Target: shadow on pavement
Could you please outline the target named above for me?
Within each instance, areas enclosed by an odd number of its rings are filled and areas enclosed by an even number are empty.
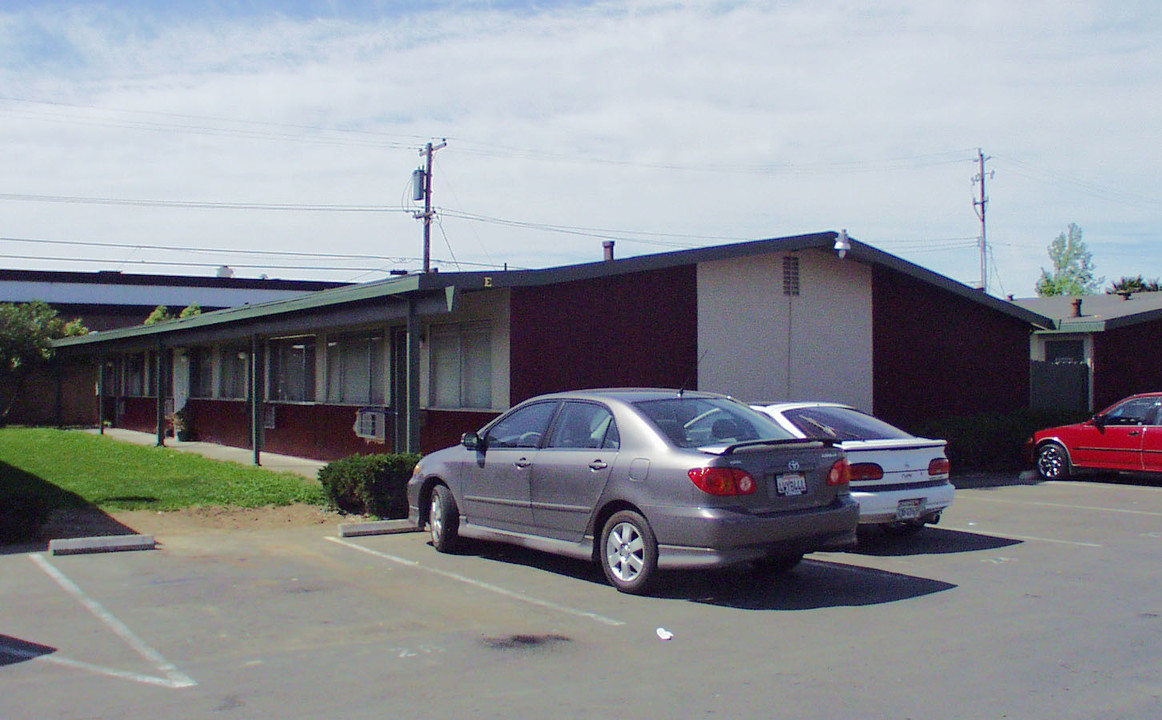
[[[942,529],[934,526],[927,526],[914,535],[903,537],[890,537],[877,528],[861,528],[859,532],[859,545],[848,552],[853,554],[886,557],[964,553],[997,549],[1021,543],[1019,540],[957,530]]]
[[[873,605],[917,597],[951,589],[957,586],[949,583],[831,561],[817,560],[809,557],[789,573],[773,575],[754,572],[746,565],[718,570],[704,571],[663,572],[652,596],[751,610],[803,610],[829,607]],[[602,571],[596,564],[495,542],[474,540],[466,543],[459,553],[497,562],[521,565],[598,585],[608,585]]]
[[[62,489],[33,474],[4,462],[0,462],[0,554],[36,552],[46,550],[50,539],[135,534],[134,530],[117,521],[76,494]]]
[[[711,605],[750,610],[784,611],[877,605],[909,599],[953,589],[956,585],[941,581],[870,568],[808,558],[789,573],[764,576],[737,569],[711,572],[675,574],[670,589],[663,589],[660,595]]]
[[[56,648],[46,646],[5,635],[0,634],[0,666],[9,665],[34,659],[41,656],[57,652]]]

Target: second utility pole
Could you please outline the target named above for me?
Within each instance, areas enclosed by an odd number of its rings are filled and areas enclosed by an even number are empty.
[[[431,188],[433,157],[434,152],[447,146],[446,140],[442,140],[438,145],[428,142],[419,152],[427,157],[425,168],[417,169],[415,175],[422,175],[422,188],[417,182],[413,196],[417,201],[421,192],[424,203],[424,213],[416,213],[414,217],[423,219],[423,273],[430,273],[430,230],[433,213],[431,207]]]
[[[988,279],[987,258],[988,250],[986,233],[987,229],[986,216],[986,208],[988,201],[985,188],[986,178],[992,176],[991,171],[986,177],[985,162],[990,158],[983,155],[983,149],[978,149],[979,174],[973,178],[974,184],[979,181],[979,199],[974,199],[974,205],[981,223],[980,236],[979,240],[981,271],[980,279],[981,291],[988,293]]]

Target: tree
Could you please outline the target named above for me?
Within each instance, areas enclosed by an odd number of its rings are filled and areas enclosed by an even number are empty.
[[[178,319],[184,319],[202,314],[199,304],[194,303],[183,309],[180,314],[176,316],[171,313],[168,307],[164,305],[160,305],[156,307],[143,323],[143,325],[153,325],[162,322]]]
[[[1105,290],[1106,294],[1116,294],[1142,292],[1157,292],[1162,291],[1162,284],[1158,278],[1148,281],[1144,280],[1142,274],[1135,277],[1124,276],[1117,281],[1112,283],[1110,287]]]
[[[1082,229],[1072,222],[1068,227],[1068,233],[1061,233],[1048,247],[1048,253],[1053,266],[1052,273],[1043,268],[1041,276],[1036,285],[1036,293],[1042,297],[1063,295],[1078,296],[1095,293],[1106,278],[1094,276],[1095,266],[1092,261],[1092,256],[1082,238]]]
[[[22,304],[0,303],[0,425],[4,424],[23,391],[28,378],[35,370],[47,366],[53,357],[52,340],[65,337],[87,334],[87,330],[79,319],[65,321],[58,316],[58,312],[42,300]]]
[[[164,305],[158,305],[144,321],[142,325],[154,325],[158,323],[173,320],[174,316],[169,311],[168,307]]]

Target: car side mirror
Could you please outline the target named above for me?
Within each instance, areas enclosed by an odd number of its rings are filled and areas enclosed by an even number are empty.
[[[472,450],[483,451],[486,445],[485,441],[475,432],[467,432],[462,435],[461,444],[467,449]]]
[[[1091,418],[1093,425],[1099,428],[1104,428],[1108,424],[1107,420],[1104,415],[1096,415]]]

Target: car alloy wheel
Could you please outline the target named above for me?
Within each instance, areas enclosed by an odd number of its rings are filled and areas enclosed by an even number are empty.
[[[608,580],[620,591],[637,594],[645,592],[653,582],[657,566],[657,544],[649,525],[641,515],[632,511],[621,511],[612,515],[606,523],[601,542],[602,553],[601,557],[603,569]]]

